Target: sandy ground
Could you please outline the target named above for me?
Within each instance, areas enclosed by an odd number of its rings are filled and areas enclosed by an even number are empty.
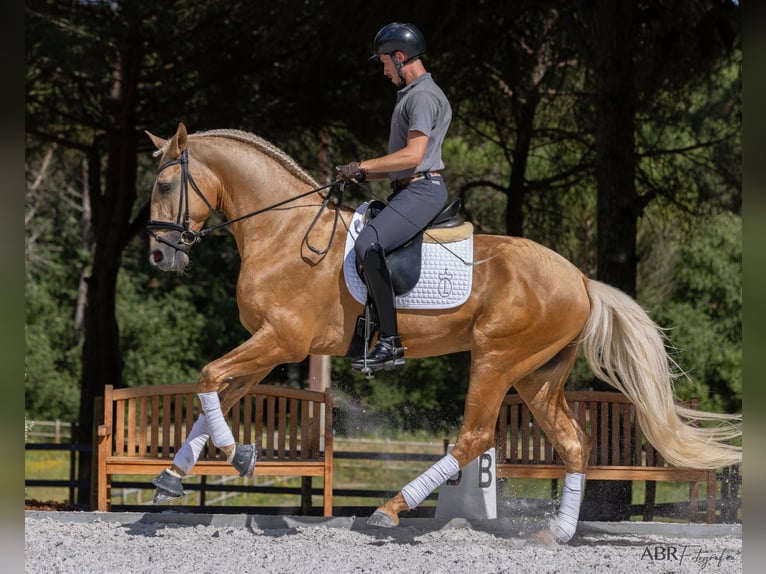
[[[531,543],[527,535],[545,523],[515,522],[505,519],[469,522],[465,520],[406,519],[395,529],[369,528],[362,518],[309,519],[305,518],[204,515],[80,513],[27,511],[25,521],[25,572],[30,573],[92,573],[125,574],[165,572],[184,573],[259,572],[296,574],[385,572],[408,573],[528,573],[625,572],[680,573],[691,572],[742,573],[741,525],[666,525],[655,523],[582,523],[574,539],[568,545]]]

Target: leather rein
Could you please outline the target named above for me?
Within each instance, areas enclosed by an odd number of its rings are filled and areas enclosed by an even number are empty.
[[[277,208],[302,198],[324,190],[330,188],[329,192],[325,196],[319,210],[304,236],[307,246],[311,251],[321,256],[328,252],[333,240],[336,231],[340,209],[336,208],[332,232],[325,249],[318,249],[311,245],[309,237],[320,216],[331,200],[336,196],[336,205],[341,206],[345,182],[337,181],[315,188],[296,196],[278,202],[266,207],[203,229],[194,232],[190,225],[189,196],[189,185],[206,204],[210,213],[220,213],[210,203],[200,189],[190,172],[188,150],[184,150],[179,158],[171,160],[161,165],[157,175],[172,165],[181,165],[181,192],[179,196],[179,204],[175,222],[165,221],[148,220],[146,226],[147,233],[157,241],[177,250],[188,254],[190,247],[199,242],[207,235],[218,229]],[[174,243],[156,233],[158,231],[175,231],[180,233],[178,242]]]

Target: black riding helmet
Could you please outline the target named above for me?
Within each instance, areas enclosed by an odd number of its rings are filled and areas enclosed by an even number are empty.
[[[426,46],[424,37],[418,28],[412,24],[395,22],[386,25],[378,31],[373,44],[373,54],[369,60],[377,60],[380,54],[391,54],[397,51],[403,51],[409,58],[401,64],[403,65],[425,53]]]

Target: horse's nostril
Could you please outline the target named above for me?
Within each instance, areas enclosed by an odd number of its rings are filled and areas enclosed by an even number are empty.
[[[152,258],[155,263],[159,263],[163,259],[163,255],[161,251],[157,250],[152,253]]]

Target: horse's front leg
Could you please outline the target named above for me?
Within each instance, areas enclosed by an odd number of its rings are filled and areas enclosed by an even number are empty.
[[[197,386],[202,411],[183,444],[178,450],[170,467],[162,471],[153,481],[156,488],[154,502],[164,502],[184,495],[181,479],[190,473],[209,439],[227,457],[227,461],[235,467],[241,476],[252,477],[257,455],[256,445],[238,445],[225,419],[224,413],[231,409],[252,387],[260,382],[277,364],[290,360],[291,354],[273,343],[275,337],[259,332],[242,345],[203,368]],[[263,340],[271,341],[271,345],[264,351]]]
[[[211,435],[211,413],[217,433],[212,441],[239,471],[241,476],[252,477],[257,453],[255,445],[237,445],[235,440],[223,417],[223,413],[228,412],[251,387],[260,382],[270,371],[271,367],[251,374],[246,383],[234,382],[226,386],[221,393],[214,391],[199,394],[202,408],[198,417],[183,443],[174,456],[171,466],[160,473],[153,481],[156,488],[154,496],[154,503],[169,501],[183,496],[182,479],[191,473]]]

